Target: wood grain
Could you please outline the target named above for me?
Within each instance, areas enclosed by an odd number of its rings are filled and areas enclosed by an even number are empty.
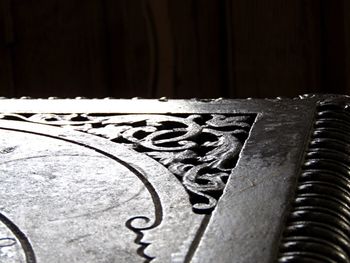
[[[346,54],[349,50],[346,49],[345,20],[345,13],[344,6],[346,1],[323,1],[321,3],[322,10],[321,8],[322,44],[322,84],[319,89],[323,92],[342,93],[346,93],[346,84],[347,80],[346,71]]]
[[[311,92],[317,89],[319,73],[318,63],[319,49],[319,40],[317,24],[318,1],[295,1],[287,2],[270,0],[266,1],[246,0],[237,0],[231,2],[232,12],[231,23],[233,44],[232,46],[234,78],[229,94],[240,97],[255,96],[261,97],[288,96],[294,96],[301,93]]]
[[[230,0],[215,1],[205,0],[89,0],[85,1],[33,0],[0,0],[0,96],[28,96],[38,97],[55,96],[72,97],[76,96],[99,97],[111,96],[124,98],[139,97],[151,98],[165,96],[174,98],[253,97],[293,96],[306,93],[350,93],[350,4],[346,1],[286,1]]]
[[[15,70],[17,95],[44,96],[60,96],[64,94],[68,96],[76,96],[80,95],[91,96],[106,96],[104,52],[103,46],[103,32],[100,21],[101,17],[100,5],[98,0],[78,1],[27,1],[13,0],[13,7],[14,25],[16,37],[13,60]]]
[[[172,23],[174,37],[176,58],[175,63],[175,97],[212,97],[219,96],[220,92],[220,76],[219,71],[220,67],[219,50],[220,45],[219,26],[219,7],[217,2],[211,1],[191,1],[169,1],[169,7],[171,11],[169,15]]]
[[[14,80],[12,58],[13,52],[12,47],[14,39],[13,24],[13,19],[11,9],[11,4],[9,0],[1,0],[0,3],[0,88],[0,96],[15,96],[15,91]]]

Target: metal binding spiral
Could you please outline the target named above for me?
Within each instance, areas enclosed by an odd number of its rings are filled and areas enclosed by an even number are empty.
[[[291,209],[282,238],[277,262],[282,263],[303,262],[314,263],[318,262],[341,263],[350,262],[350,113],[345,105],[334,103],[322,103],[318,106],[314,128],[299,179]]]

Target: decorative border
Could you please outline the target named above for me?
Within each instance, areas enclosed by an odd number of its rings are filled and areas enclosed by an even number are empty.
[[[300,175],[283,235],[277,261],[286,263],[295,262],[350,262],[350,136],[350,101],[349,97],[332,95],[323,96],[313,95],[303,95],[292,100],[309,100],[318,104],[316,111],[314,130],[312,132],[308,149],[305,154],[305,161],[301,169]],[[178,120],[173,119],[158,123],[148,118],[127,123],[116,119],[123,116],[105,116],[101,114],[59,114],[55,116],[39,114],[25,114],[14,116],[6,116],[37,123],[64,126],[106,138],[117,143],[122,143],[150,156],[168,168],[177,168],[172,171],[183,184],[183,172],[193,167],[188,168],[188,164],[198,166],[207,164],[216,169],[215,163],[207,160],[203,163],[197,163],[203,160],[189,152],[192,144],[202,140],[197,138],[205,131],[206,136],[215,135],[216,139],[206,141],[205,147],[210,146],[212,151],[216,152],[222,145],[218,139],[225,137],[223,131],[228,132],[235,139],[237,131],[242,134],[238,141],[243,145],[256,116],[252,114],[230,114],[216,115],[221,123],[227,117],[246,117],[250,115],[250,120],[237,118],[240,124],[231,129],[210,125],[206,122],[215,116],[207,113],[197,115],[169,113],[164,115]],[[196,179],[190,182],[197,188],[192,188],[190,184],[184,184],[187,191],[196,196],[192,201],[194,212],[209,215],[214,208],[225,186],[226,181],[233,166],[228,169],[204,171],[196,174],[196,178],[201,182],[208,183],[207,179],[217,178],[208,186],[220,186],[219,189],[210,189],[205,186],[195,184]],[[165,149],[163,146],[169,147],[166,142],[160,149],[161,140],[175,139],[167,136],[163,137],[163,132],[169,133],[169,121],[173,123],[184,124],[176,127],[181,130],[180,138],[171,142],[177,142],[175,152],[182,154],[174,155],[174,149]],[[141,138],[123,130],[117,139],[114,130],[122,125],[129,125],[133,131],[143,129],[147,134]],[[199,125],[197,135],[182,136],[191,130],[192,125]],[[220,98],[206,100],[194,99],[189,101],[210,102],[220,102]],[[237,151],[229,159],[234,160],[237,156]],[[278,101],[284,99],[279,97],[268,101]],[[179,167],[183,169],[181,173],[174,172]],[[144,249],[148,244],[139,243]],[[167,98],[161,98],[157,101],[167,101]],[[130,229],[139,234],[139,229]],[[212,178],[214,172],[219,175]],[[189,150],[184,146],[190,144]],[[219,193],[211,196],[213,191]],[[246,122],[248,127],[241,126]],[[178,143],[185,140],[186,144]],[[86,98],[75,98],[77,100]],[[199,118],[205,116],[204,120]],[[146,260],[153,260],[146,257]],[[241,145],[236,149],[241,149]]]
[[[46,127],[37,130],[32,128],[24,129],[22,125],[19,129],[18,125],[8,126],[3,124],[0,129],[10,131],[15,131],[38,135],[78,145],[97,152],[122,165],[132,173],[144,184],[145,188],[151,196],[154,206],[155,211],[154,214],[154,219],[142,215],[129,218],[125,224],[125,226],[136,234],[135,242],[139,247],[136,252],[140,257],[144,258],[144,263],[150,262],[154,257],[148,255],[143,251],[152,243],[143,242],[142,239],[144,235],[143,231],[154,229],[162,223],[163,217],[163,207],[160,198],[159,193],[144,172],[137,169],[124,160],[118,157],[118,151],[125,151],[125,149],[114,151],[110,151],[111,145],[105,144],[101,149],[101,145],[95,144],[95,140],[86,136],[84,141],[75,140],[78,138],[82,138],[81,136],[77,137],[78,132],[74,137],[70,134],[65,134],[60,131],[53,132],[46,130]],[[28,237],[8,218],[0,212],[0,223],[4,224],[13,234],[20,243],[22,250],[21,252],[24,254],[26,263],[35,263],[37,262],[33,248]],[[0,249],[1,247],[1,241],[6,239],[4,238],[0,238]],[[12,149],[6,148],[7,151]],[[15,116],[11,115],[12,119]]]
[[[211,213],[215,208],[225,188],[227,181],[238,161],[239,155],[257,117],[257,113],[208,114],[210,113],[192,114],[124,114],[105,114],[99,113],[91,114],[77,113],[73,114],[31,113],[1,113],[0,119],[17,121],[54,126],[70,129],[104,138],[112,142],[123,145],[152,158],[168,169],[181,183],[189,195],[189,200],[195,214],[205,214],[186,255],[183,262],[191,262],[200,240],[210,219]],[[138,246],[137,254],[142,257],[145,263],[150,262],[154,259],[153,255],[146,254],[145,249],[151,244],[143,240],[145,232],[158,226],[162,222],[156,219],[153,223],[149,218],[142,216],[136,216],[126,221],[125,226],[136,234],[135,242]]]
[[[300,177],[296,187],[296,192],[281,240],[281,244],[277,261],[282,263],[299,262],[350,262],[350,135],[350,105],[346,97],[339,97],[319,102],[316,112],[314,128],[302,168]]]
[[[148,156],[154,159],[164,166],[179,179],[189,195],[189,200],[195,213],[204,214],[210,214],[215,207],[224,190],[228,179],[237,162],[240,153],[256,118],[256,114],[183,114],[179,115],[165,114],[114,114],[110,115],[100,114],[21,114],[5,113],[0,115],[0,119],[22,121],[70,128],[79,131],[102,137],[116,143],[122,144]]]

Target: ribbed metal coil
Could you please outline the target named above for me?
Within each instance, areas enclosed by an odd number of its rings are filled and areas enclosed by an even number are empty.
[[[282,238],[278,259],[280,263],[304,262],[313,263],[325,262],[334,263],[350,263],[350,257],[350,113],[347,108],[341,105],[328,103],[318,106],[314,129],[299,179],[291,209]]]

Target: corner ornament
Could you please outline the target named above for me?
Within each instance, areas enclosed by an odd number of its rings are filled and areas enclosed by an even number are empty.
[[[34,114],[30,115],[8,114],[1,114],[0,119],[12,119],[72,128],[76,130],[103,137],[117,143],[125,145],[141,153],[148,155],[163,165],[178,178],[188,192],[194,213],[208,214],[214,209],[223,191],[232,170],[236,165],[244,143],[256,118],[256,114],[229,114],[155,115],[136,114],[128,115],[109,115],[105,116],[84,114]]]

